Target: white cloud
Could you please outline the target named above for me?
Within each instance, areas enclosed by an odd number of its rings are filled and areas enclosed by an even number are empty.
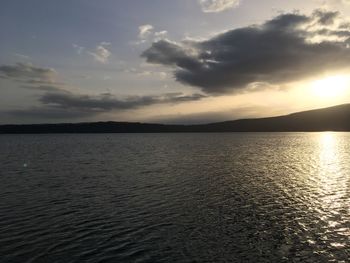
[[[109,57],[113,54],[107,49],[107,45],[108,46],[112,44],[108,42],[101,42],[96,48],[94,52],[88,52],[89,54],[93,56],[96,61],[104,64],[108,63]]]
[[[139,40],[130,42],[131,45],[140,45],[149,42],[160,41],[158,40],[164,39],[167,37],[168,33],[168,31],[164,30],[159,31],[155,31],[155,27],[149,24],[145,24],[138,27],[139,31],[138,35],[138,39]]]
[[[26,59],[26,60],[30,59],[30,57],[26,55],[18,53],[13,53],[13,55],[21,59]]]
[[[101,42],[100,45],[105,46],[110,46],[111,44],[111,42]]]
[[[154,28],[153,26],[149,24],[147,24],[139,26],[139,38],[143,40],[144,40],[150,36],[151,35]]]
[[[325,8],[330,8],[336,6],[342,5],[342,4],[346,5],[350,4],[350,0],[315,0],[313,1],[320,5],[320,7]]]
[[[155,32],[154,34],[155,40],[158,40],[166,38],[166,37],[168,33],[166,30],[162,30],[164,31]]]
[[[79,46],[79,45],[73,43],[72,45],[75,50],[76,48],[76,50],[79,55],[83,53],[81,52],[83,52],[85,48],[83,46]]]
[[[203,12],[208,13],[215,13],[225,11],[229,9],[231,9],[238,6],[240,2],[240,0],[199,0],[199,5],[200,3]]]

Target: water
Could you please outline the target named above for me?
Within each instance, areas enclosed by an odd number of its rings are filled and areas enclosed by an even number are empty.
[[[229,133],[225,134],[115,134],[93,135],[0,135],[0,262],[214,262],[349,262],[350,248],[350,133]]]

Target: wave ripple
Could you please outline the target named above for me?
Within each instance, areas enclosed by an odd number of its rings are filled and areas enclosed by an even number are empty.
[[[350,256],[350,133],[345,133],[235,133],[229,134],[135,134],[75,135],[0,135],[0,172],[0,248],[1,262],[231,262],[347,262]]]

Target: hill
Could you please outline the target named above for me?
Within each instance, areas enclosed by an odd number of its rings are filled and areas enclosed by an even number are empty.
[[[244,119],[214,123],[199,125],[170,125],[141,123],[115,122],[72,123],[52,124],[13,125],[0,125],[0,134],[23,134],[27,133],[31,134],[38,133],[147,133],[186,132],[281,132],[304,131],[350,131],[350,104],[345,104],[337,106],[326,108],[300,112],[282,116],[274,117],[250,119]]]

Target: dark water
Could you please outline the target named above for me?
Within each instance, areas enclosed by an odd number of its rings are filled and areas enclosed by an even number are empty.
[[[4,135],[0,137],[0,262],[222,262],[350,262],[350,133],[252,133],[248,134],[200,134],[44,135]]]

